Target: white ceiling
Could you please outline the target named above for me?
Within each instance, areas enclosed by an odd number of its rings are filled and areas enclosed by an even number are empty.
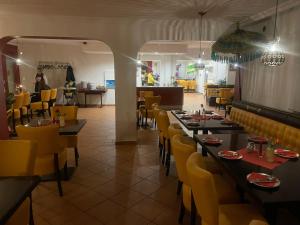
[[[93,17],[116,17],[139,18],[172,18],[199,18],[198,11],[208,11],[207,15],[205,15],[205,18],[219,19],[234,22],[246,20],[252,16],[267,10],[275,6],[275,0],[0,0],[0,13],[16,13],[54,15],[74,16]],[[281,0],[279,1],[282,5],[287,2],[294,2],[300,0]]]

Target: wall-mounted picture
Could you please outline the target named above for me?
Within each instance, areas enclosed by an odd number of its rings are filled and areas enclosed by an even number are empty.
[[[105,85],[107,89],[115,89],[115,80],[106,80],[106,81]]]

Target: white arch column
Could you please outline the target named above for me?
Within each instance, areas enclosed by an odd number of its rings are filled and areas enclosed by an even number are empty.
[[[130,51],[127,53],[121,53],[118,51],[113,51],[114,53],[115,80],[115,103],[116,111],[115,109],[116,135],[116,143],[129,142],[136,142],[137,138],[136,119],[136,63],[134,60],[137,54],[137,51]]]

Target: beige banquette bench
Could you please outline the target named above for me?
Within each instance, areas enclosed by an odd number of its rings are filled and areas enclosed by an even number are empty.
[[[240,126],[244,127],[245,131],[250,134],[260,135],[264,136],[268,138],[275,138],[279,140],[279,145],[287,146],[296,151],[300,152],[300,129],[268,118],[236,107],[232,107],[230,114],[230,119],[235,122],[239,124]]]

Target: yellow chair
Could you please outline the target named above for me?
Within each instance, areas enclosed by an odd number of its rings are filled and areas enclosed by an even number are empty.
[[[266,221],[263,217],[257,209],[257,208],[249,204],[219,204],[215,181],[213,176],[210,172],[205,170],[201,168],[202,163],[201,160],[201,155],[198,153],[193,153],[187,161],[187,169],[188,175],[192,190],[193,199],[194,199],[197,211],[201,218],[202,225],[248,225],[253,220],[257,220]]]
[[[162,154],[162,164],[165,164],[166,166],[166,176],[170,175],[169,174],[170,164],[171,151],[170,136],[169,132],[169,127],[171,127],[170,129],[174,129],[173,128],[179,133],[177,134],[182,134],[182,128],[177,124],[170,124],[170,121],[167,112],[163,110],[161,110],[158,114],[158,118],[157,122],[159,125],[159,126],[161,133],[163,145]]]
[[[15,95],[15,102],[13,104],[12,113],[13,111],[12,115],[13,129],[15,133],[15,128],[17,119],[18,119],[22,122],[20,123],[23,124],[22,113],[21,115],[21,110],[23,103],[24,96],[22,92],[21,94],[17,95]]]
[[[53,90],[52,88],[50,94],[49,109],[48,107],[49,111],[49,115],[51,115],[50,108],[51,107],[55,106],[57,95],[57,88],[53,88]]]
[[[51,174],[55,172],[59,193],[61,197],[63,193],[61,184],[61,180],[60,171],[64,168],[65,175],[65,179],[68,179],[67,172],[67,152],[65,148],[64,141],[59,135],[58,131],[59,127],[54,125],[48,126],[35,127],[23,126],[17,126],[16,128],[18,137],[21,139],[37,141],[37,157],[34,170],[34,174],[42,176]]]
[[[21,108],[21,112],[22,116],[21,114],[22,117],[26,115],[27,121],[28,123],[29,121],[29,112],[31,100],[30,93],[28,92],[23,92],[24,97],[23,99],[23,103]]]
[[[264,221],[256,220],[252,220],[249,225],[268,225],[268,223]]]
[[[41,101],[38,102],[34,102],[30,104],[31,114],[31,116],[32,118],[33,110],[37,110],[41,111],[44,118],[45,118],[45,110],[48,110],[49,108],[49,103],[51,94],[51,90],[41,90]]]
[[[154,96],[154,92],[152,91],[140,91],[139,93],[139,97],[143,98],[147,97],[151,97]]]
[[[24,140],[0,140],[0,155],[1,153],[0,162],[0,176],[33,176],[37,150],[37,146],[35,142]],[[9,225],[24,225],[33,224],[33,217],[30,196],[24,200],[24,201],[14,213],[10,218],[6,224]]]
[[[50,112],[51,118],[52,120],[57,117],[57,112],[61,113],[59,114],[64,114],[64,117],[66,121],[73,120],[77,120],[77,116],[78,108],[77,106],[55,106],[50,108],[51,114]],[[79,157],[78,144],[78,136],[76,135],[64,135],[60,136],[64,139],[64,143],[66,148],[73,148],[74,150],[75,160],[75,164],[77,168],[78,164]]]
[[[191,203],[192,205],[191,196],[191,191],[190,182],[187,174],[186,163],[190,155],[197,151],[197,146],[195,141],[190,137],[179,135],[175,135],[171,140],[176,167],[179,181],[178,184],[177,194],[180,194],[181,185],[183,185],[183,191],[181,209],[179,219],[180,223],[183,219],[185,209],[192,210]],[[228,203],[239,202],[239,198],[238,194],[234,190],[234,189],[224,178],[224,177],[218,174],[214,174],[214,177],[217,188],[218,198],[219,203]],[[200,154],[201,160],[201,168],[206,169],[210,163],[210,161],[206,159],[210,157],[203,157]]]
[[[149,97],[145,97],[145,105],[140,107],[140,111],[142,118],[142,125],[143,125],[147,126],[147,122],[148,118],[152,119],[153,120],[154,118],[152,105],[155,104],[159,105],[161,101],[161,96],[147,96]],[[144,122],[145,119],[145,124]]]
[[[234,89],[232,88],[219,88],[219,93],[217,98],[216,99],[216,107],[218,107],[220,111],[221,106],[223,106],[225,110],[226,105],[231,104],[234,93]]]

